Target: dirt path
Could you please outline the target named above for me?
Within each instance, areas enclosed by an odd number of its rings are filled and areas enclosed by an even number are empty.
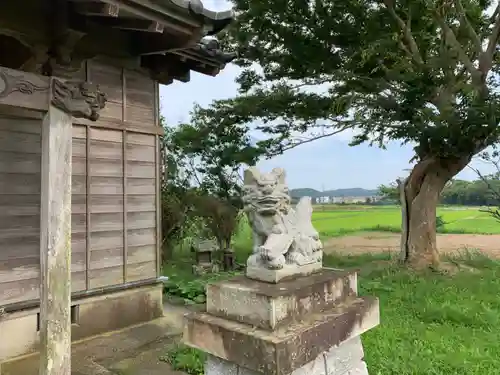
[[[371,252],[399,251],[399,242],[400,238],[399,234],[379,232],[367,232],[362,234],[332,238],[325,242],[325,253],[338,252],[356,254]],[[485,235],[463,234],[438,234],[437,241],[439,250],[443,253],[451,253],[467,249],[477,249],[493,257],[500,258],[500,235]]]

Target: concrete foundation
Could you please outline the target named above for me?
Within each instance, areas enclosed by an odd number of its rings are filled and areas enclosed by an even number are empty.
[[[379,307],[377,298],[357,296],[356,273],[324,269],[310,275],[274,284],[252,280],[242,277],[212,284],[207,287],[207,312],[191,314],[187,319],[184,331],[184,340],[187,345],[203,350],[210,355],[205,368],[207,375],[237,375],[322,375],[367,375],[360,335],[379,324]]]
[[[156,285],[136,288],[97,296],[78,299],[72,302],[72,340],[78,340],[155,319],[163,315],[162,296],[162,285]],[[11,360],[16,357],[37,352],[39,343],[39,308],[7,314],[0,316],[0,331],[2,337],[16,338],[13,340],[0,340],[0,362]]]

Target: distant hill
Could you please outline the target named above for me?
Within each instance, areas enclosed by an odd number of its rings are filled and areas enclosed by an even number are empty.
[[[378,195],[378,190],[374,189],[353,188],[341,189],[329,190],[321,192],[311,188],[300,188],[296,189],[290,189],[290,195],[295,198],[300,198],[306,196],[312,197],[312,198],[324,196],[335,197],[364,197]]]

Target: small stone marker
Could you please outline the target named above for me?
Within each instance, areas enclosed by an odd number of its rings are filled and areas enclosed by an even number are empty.
[[[379,308],[378,299],[373,297],[359,297],[357,291],[357,274],[353,272],[322,268],[321,242],[311,223],[312,208],[309,199],[302,199],[295,208],[291,207],[282,169],[275,169],[269,174],[260,174],[255,168],[245,173],[245,200],[254,238],[254,251],[247,263],[247,275],[207,285],[206,312],[188,315],[184,331],[184,343],[204,351],[209,354],[204,372],[208,375],[368,375],[360,335],[379,324]]]
[[[207,239],[209,240],[200,240],[196,241],[192,244],[191,249],[195,254],[195,260],[196,264],[193,267],[193,273],[199,275],[212,272],[218,272],[218,267],[214,264],[213,257],[213,252],[217,251],[218,247],[217,242],[213,240]]]

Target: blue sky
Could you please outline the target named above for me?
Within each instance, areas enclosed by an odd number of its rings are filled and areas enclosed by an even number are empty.
[[[268,171],[274,167],[281,167],[286,169],[288,183],[291,188],[309,187],[319,190],[326,190],[351,187],[374,188],[381,184],[386,184],[401,176],[409,174],[404,170],[411,167],[409,161],[413,154],[410,146],[402,147],[396,143],[388,145],[387,149],[383,150],[365,145],[353,147],[348,146],[351,134],[343,133],[336,136],[319,140],[294,149],[272,159],[260,162],[258,166]],[[234,81],[240,70],[235,65],[229,65],[216,77],[211,77],[192,72],[191,81],[187,83],[175,82],[168,86],[162,86],[160,90],[161,111],[169,124],[173,124],[189,120],[189,114],[195,103],[205,106],[209,105],[213,100],[229,98],[236,96],[238,86]],[[214,10],[224,10],[231,6],[226,0],[204,0],[205,7]],[[464,179],[475,179],[475,173],[467,168],[456,177]],[[491,172],[481,161],[477,161],[472,164],[484,173]]]

